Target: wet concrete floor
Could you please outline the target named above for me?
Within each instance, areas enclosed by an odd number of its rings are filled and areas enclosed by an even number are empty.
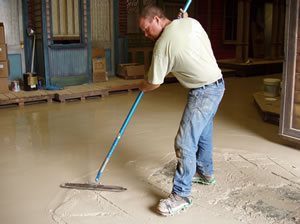
[[[125,192],[119,193],[72,190],[61,189],[59,185],[66,182],[93,182],[98,169],[101,164],[135,99],[138,92],[114,94],[103,99],[94,99],[81,102],[56,103],[27,105],[23,108],[16,107],[0,109],[0,140],[1,144],[0,173],[1,180],[0,191],[0,223],[76,224],[81,223],[131,223],[159,224],[176,223],[226,223],[300,223],[300,151],[278,136],[278,126],[263,122],[253,102],[252,94],[262,89],[263,77],[240,78],[226,78],[226,93],[215,120],[214,149],[215,171],[217,184],[213,186],[194,185],[192,195],[194,204],[190,209],[176,216],[165,218],[156,214],[155,207],[160,198],[167,196],[170,190],[176,162],[173,150],[173,140],[177,130],[185,102],[187,91],[178,84],[168,84],[153,92],[145,94],[138,107],[107,167],[101,180],[102,184],[120,185],[129,189]]]

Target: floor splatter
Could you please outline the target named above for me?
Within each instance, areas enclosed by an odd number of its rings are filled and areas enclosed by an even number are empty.
[[[234,152],[233,150],[227,150],[222,149],[222,152],[215,152],[215,172],[217,180],[217,184],[213,186],[204,186],[197,184],[193,185],[192,195],[195,206],[207,206],[219,213],[222,210],[231,212],[236,219],[242,223],[295,224],[300,224],[300,197],[299,188],[300,190],[299,180],[300,174],[298,169],[293,165],[275,158],[269,158],[267,155],[251,153],[243,151]],[[170,158],[171,160],[165,164],[163,168],[154,172],[149,179],[150,184],[158,184],[163,191],[170,191],[172,184],[172,180],[177,160]]]

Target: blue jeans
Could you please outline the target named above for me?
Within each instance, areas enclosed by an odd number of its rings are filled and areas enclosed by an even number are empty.
[[[173,182],[173,188],[172,192],[180,196],[185,197],[190,196],[192,185],[192,178],[196,172],[209,176],[213,175],[213,165],[212,150],[213,120],[224,93],[225,87],[223,78],[221,81],[195,89],[191,89],[189,92],[188,99],[180,124],[178,132],[175,139],[175,150],[178,161],[176,171]]]

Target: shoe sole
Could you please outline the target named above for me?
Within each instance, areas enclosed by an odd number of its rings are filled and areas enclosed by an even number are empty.
[[[191,203],[186,205],[182,208],[172,213],[164,212],[163,212],[159,210],[156,211],[161,215],[166,217],[169,216],[173,216],[177,214],[181,213],[187,209],[192,206],[193,203],[191,201]]]

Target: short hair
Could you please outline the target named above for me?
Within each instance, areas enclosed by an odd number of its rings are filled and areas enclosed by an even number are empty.
[[[146,19],[153,20],[154,17],[157,16],[160,18],[165,19],[166,17],[164,11],[159,7],[155,5],[149,5],[145,7],[144,7],[140,13],[140,18],[144,18]]]

